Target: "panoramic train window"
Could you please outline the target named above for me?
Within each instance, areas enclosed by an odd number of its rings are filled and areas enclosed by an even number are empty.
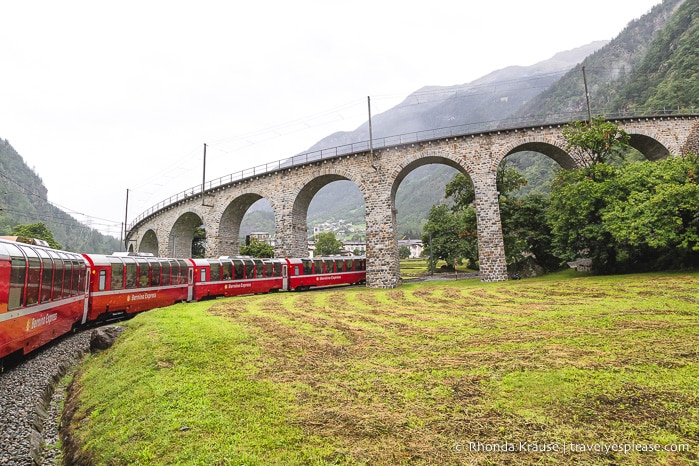
[[[156,261],[153,261],[150,263],[151,267],[151,285],[155,287],[160,286],[160,278],[161,266],[160,262]]]
[[[127,289],[131,289],[136,288],[137,284],[137,266],[133,258],[126,257],[124,258],[125,268],[125,284]]]
[[[85,281],[86,270],[84,261],[74,255],[73,260],[73,269],[74,273],[73,288],[73,295],[84,293],[85,289]]]
[[[280,262],[274,262],[274,276],[280,277],[281,275],[282,277],[282,263]]]
[[[123,289],[124,281],[124,269],[123,262],[118,258],[109,258],[112,264],[111,283],[110,289],[113,290]]]
[[[334,271],[334,265],[335,261],[331,259],[325,261],[325,269],[326,273],[333,273]]]
[[[73,277],[73,268],[71,259],[65,254],[59,252],[58,254],[62,257],[64,272],[63,277],[62,292],[61,296],[64,298],[70,297],[71,289],[71,281]]]
[[[255,258],[254,263],[255,263],[256,275],[257,278],[261,278],[264,277],[264,264],[262,260],[256,259]]]
[[[51,299],[56,300],[61,298],[62,290],[63,279],[64,269],[63,261],[57,252],[48,251],[52,257],[54,262],[54,271],[53,278],[52,295]]]
[[[15,245],[5,244],[11,257],[11,262],[10,283],[8,301],[8,310],[16,309],[24,304],[24,289],[26,274],[26,259],[19,249]]]
[[[43,265],[40,296],[40,302],[44,303],[50,301],[51,297],[51,292],[53,281],[53,260],[45,250],[39,249],[37,251],[42,259]]]
[[[164,286],[169,286],[171,283],[171,266],[169,262],[170,261],[161,261],[161,285]]]
[[[244,260],[243,261],[245,265],[245,278],[250,279],[254,278],[254,274],[255,272],[254,268],[255,266],[253,261],[251,260],[246,260],[248,259]]]
[[[238,259],[236,259],[235,261],[234,259],[235,275],[235,280],[239,280],[244,278],[244,265],[242,260]]]
[[[228,261],[226,261],[222,263],[222,268],[223,280],[230,280],[233,276],[233,266],[232,262]]]
[[[209,260],[210,268],[210,280],[213,281],[220,281],[221,277],[221,266],[219,262],[214,260]]]
[[[318,259],[317,259],[313,261],[314,263],[314,269],[313,273],[315,274],[319,274],[323,273],[323,268],[322,270],[323,265],[323,261]]]
[[[41,274],[41,262],[36,252],[32,248],[22,247],[24,252],[27,257],[28,268],[27,273],[26,301],[26,305],[31,305],[39,303],[39,289]]]
[[[312,265],[313,263],[311,259],[302,259],[303,267],[303,274],[308,275],[312,274]]]
[[[265,277],[271,277],[275,276],[274,263],[274,262],[267,260],[263,261],[265,265]]]
[[[150,265],[146,259],[138,258],[137,257],[136,261],[139,267],[138,278],[138,287],[142,287],[142,288],[150,286]]]
[[[178,284],[187,284],[187,280],[188,266],[186,261],[182,259],[178,259],[177,261],[179,265],[179,275]]]

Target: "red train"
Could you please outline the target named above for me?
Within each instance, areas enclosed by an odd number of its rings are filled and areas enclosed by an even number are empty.
[[[366,262],[364,257],[357,256],[345,257],[258,259],[243,257],[223,257],[216,259],[176,259],[126,255],[117,253],[111,255],[79,254],[55,250],[45,247],[0,239],[0,360],[13,353],[25,354],[82,325],[116,318],[180,302],[249,294],[267,293],[282,290],[289,291],[344,284],[362,284],[366,278]]]

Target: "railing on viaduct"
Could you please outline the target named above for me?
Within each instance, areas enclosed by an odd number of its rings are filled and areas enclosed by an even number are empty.
[[[202,194],[202,190],[206,191],[257,176],[311,163],[319,160],[335,158],[356,153],[364,153],[370,150],[370,140],[319,150],[302,153],[291,157],[245,169],[198,185],[173,195],[144,211],[129,224],[127,232],[142,221],[171,205]],[[491,132],[530,128],[545,125],[561,125],[576,121],[583,121],[587,119],[587,113],[549,115],[541,118],[496,120],[420,131],[373,139],[372,144],[374,149],[378,149],[419,142],[426,142],[446,138],[466,136]],[[678,107],[633,114],[626,112],[608,113],[603,115],[606,119],[620,121],[641,118],[659,118],[676,115],[694,115],[696,110]]]

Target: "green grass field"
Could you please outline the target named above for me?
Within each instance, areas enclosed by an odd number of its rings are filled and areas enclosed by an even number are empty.
[[[387,291],[356,287],[303,293],[280,293],[174,306],[145,313],[125,323],[128,328],[112,349],[89,358],[74,379],[74,412],[70,424],[84,456],[95,464],[310,465],[341,464],[403,465],[504,464],[699,464],[699,273],[582,277],[569,271],[536,279],[487,284],[474,280],[411,284]]]

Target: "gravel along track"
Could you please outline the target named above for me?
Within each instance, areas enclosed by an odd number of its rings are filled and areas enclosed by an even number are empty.
[[[10,465],[15,466],[51,465],[60,464],[57,457],[60,453],[55,446],[58,438],[59,411],[64,392],[62,388],[56,389],[61,378],[78,364],[83,355],[89,351],[91,331],[83,331],[75,334],[70,334],[47,346],[34,352],[24,361],[0,374],[0,466]]]

